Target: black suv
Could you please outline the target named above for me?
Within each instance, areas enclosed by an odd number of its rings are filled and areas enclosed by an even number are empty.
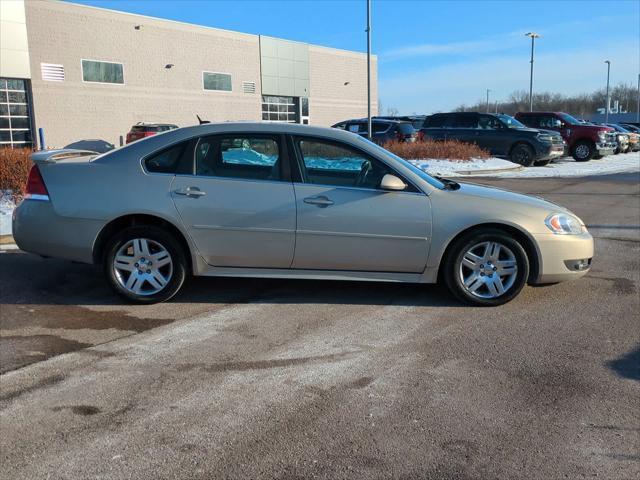
[[[382,145],[390,141],[411,142],[417,141],[420,136],[419,131],[414,128],[411,122],[405,121],[389,120],[374,118],[372,121],[372,141]],[[366,138],[368,132],[367,119],[357,119],[340,122],[331,127],[341,129],[355,133]]]
[[[508,115],[471,112],[456,112],[452,113],[439,113],[427,117],[421,130],[425,139],[442,140],[455,140],[468,143],[473,143],[490,152],[493,156],[506,158],[515,163],[525,166],[540,165],[546,165],[553,159],[563,156],[565,146],[562,137],[556,132],[529,128]]]

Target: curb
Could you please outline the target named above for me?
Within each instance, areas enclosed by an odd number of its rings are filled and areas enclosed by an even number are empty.
[[[6,245],[15,244],[15,241],[13,237],[9,234],[5,235],[0,235],[0,245]]]

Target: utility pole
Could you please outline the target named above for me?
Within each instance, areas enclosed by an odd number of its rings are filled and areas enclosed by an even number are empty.
[[[605,124],[608,124],[609,115],[610,107],[610,66],[611,62],[609,60],[605,60],[607,61],[603,62],[607,64],[607,76],[606,93],[605,116]]]
[[[490,89],[486,89],[486,113],[489,113],[489,94],[491,90]]]
[[[533,111],[533,81],[534,59],[534,51],[535,39],[541,37],[540,35],[534,32],[529,32],[524,35],[531,38],[531,47],[530,70],[530,76],[529,107],[529,111]]]
[[[366,29],[367,35],[367,126],[367,135],[369,140],[371,140],[372,136],[371,102],[371,0],[367,0],[367,25]]]
[[[640,123],[640,74],[638,74],[638,83],[637,102],[637,109],[636,122],[639,123]]]

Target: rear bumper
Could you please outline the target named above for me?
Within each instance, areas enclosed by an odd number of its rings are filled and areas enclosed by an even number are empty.
[[[14,240],[21,250],[47,257],[52,257],[87,263],[93,263],[93,244],[104,222],[95,220],[71,218],[57,215],[50,201],[44,201],[25,199],[14,211],[12,227]]]
[[[594,238],[586,232],[579,235],[569,235],[541,234],[534,236],[538,247],[540,260],[538,276],[529,283],[536,284],[553,283],[570,280],[582,277],[589,271],[594,253]]]

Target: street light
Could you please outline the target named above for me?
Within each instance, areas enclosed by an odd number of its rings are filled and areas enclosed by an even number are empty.
[[[486,89],[486,113],[489,113],[489,94],[491,90],[490,89]]]
[[[531,38],[531,48],[530,71],[530,81],[529,104],[529,111],[533,111],[533,99],[532,95],[533,87],[533,79],[534,57],[534,49],[535,39],[542,36],[534,32],[529,32],[524,35]]]
[[[610,107],[610,95],[609,91],[610,71],[610,67],[611,63],[609,60],[605,60],[607,61],[603,62],[607,64],[607,77],[606,94],[605,115],[605,124],[608,124],[609,113]]]
[[[366,29],[367,35],[367,126],[367,135],[369,140],[373,139],[372,138],[372,130],[371,107],[371,0],[367,0],[367,25]]]

